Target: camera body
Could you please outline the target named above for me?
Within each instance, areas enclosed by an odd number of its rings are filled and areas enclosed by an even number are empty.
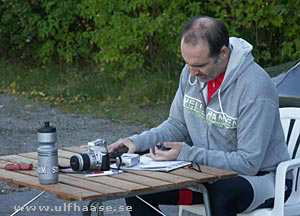
[[[106,141],[102,139],[97,139],[97,140],[89,142],[88,145],[88,149],[82,153],[73,155],[70,160],[70,165],[73,171],[81,171],[92,170],[105,171],[110,169],[110,158],[106,145]]]

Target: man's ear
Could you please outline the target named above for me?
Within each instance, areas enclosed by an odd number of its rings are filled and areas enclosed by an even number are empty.
[[[220,51],[220,57],[223,59],[225,59],[229,56],[230,52],[229,48],[225,46],[223,46]]]

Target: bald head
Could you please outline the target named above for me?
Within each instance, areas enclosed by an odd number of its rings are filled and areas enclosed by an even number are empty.
[[[229,47],[229,37],[227,29],[224,23],[216,19],[211,17],[198,16],[193,18],[185,25],[181,34],[181,38],[182,42],[190,44],[194,46],[200,45],[204,43],[208,43],[210,54],[209,52],[210,57],[214,57],[219,54],[222,47],[224,46]]]

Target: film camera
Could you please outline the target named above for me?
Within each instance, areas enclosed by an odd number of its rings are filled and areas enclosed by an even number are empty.
[[[70,161],[70,165],[73,171],[97,170],[101,171],[105,171],[110,169],[110,157],[107,149],[106,142],[104,139],[96,139],[96,140],[89,142],[88,143],[88,150],[87,150],[80,154],[76,154],[71,157]]]

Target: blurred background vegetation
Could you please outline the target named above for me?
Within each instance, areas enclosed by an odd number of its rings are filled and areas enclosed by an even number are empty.
[[[225,22],[229,30],[231,36],[241,37],[253,44],[254,48],[253,54],[257,62],[266,68],[272,66],[300,59],[300,0],[294,0],[204,0],[200,1],[186,0],[27,0],[0,0],[0,92],[7,92],[36,99],[45,103],[81,113],[89,113],[102,117],[154,125],[166,117],[168,108],[176,90],[181,69],[184,63],[181,57],[179,35],[185,22],[195,15],[206,15],[218,18]],[[152,111],[154,106],[157,112]]]

